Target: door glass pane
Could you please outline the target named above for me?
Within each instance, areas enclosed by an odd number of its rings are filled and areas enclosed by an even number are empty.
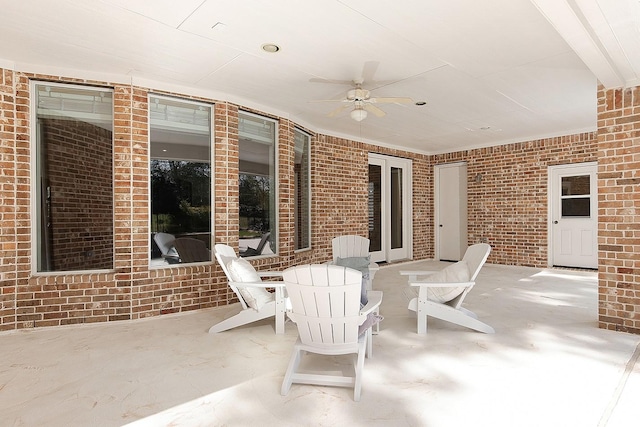
[[[590,217],[590,198],[567,198],[562,200],[562,217]]]
[[[402,190],[402,184],[403,180],[402,173],[402,169],[391,167],[391,192],[390,196],[391,200],[391,248],[394,249],[401,248],[403,239],[402,230],[403,232],[403,210],[402,212],[403,205],[402,201],[403,197]]]
[[[580,176],[574,176],[562,177],[562,196],[583,195],[590,195],[590,175],[582,175]]]
[[[382,208],[381,204],[382,188],[382,167],[378,165],[369,165],[368,203],[369,219],[369,228],[370,252],[382,251],[382,241],[381,237],[382,225]]]
[[[36,155],[34,167],[37,173],[36,197],[37,221],[36,259],[38,272],[104,269],[112,269],[114,260],[113,221],[113,115],[112,91],[100,89],[42,83],[34,85],[36,100]]]
[[[566,176],[561,178],[562,193],[561,198],[561,213],[562,217],[590,217],[590,175],[580,175],[578,176]]]

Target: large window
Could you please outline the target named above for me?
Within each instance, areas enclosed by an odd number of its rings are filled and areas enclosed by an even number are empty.
[[[35,104],[34,166],[34,205],[36,209],[33,227],[35,234],[35,269],[39,272],[112,269],[114,257],[113,242],[113,111],[112,92],[108,90],[69,85],[34,82],[32,88]]]
[[[209,261],[211,244],[211,185],[212,179],[211,156],[211,109],[208,105],[152,95],[149,100],[150,123],[151,237],[151,265],[159,265]]]
[[[272,120],[252,114],[241,112],[239,118],[239,208],[240,225],[239,246],[240,255],[245,257],[271,254],[275,253],[277,246],[276,239],[277,235],[276,196],[276,160],[275,156],[276,138],[276,122]]]
[[[295,220],[295,250],[301,250],[310,248],[311,229],[310,224],[310,199],[311,195],[310,188],[310,136],[307,134],[296,129],[294,132],[295,138],[295,153],[294,168],[295,190],[294,198],[295,200],[295,210],[294,214]]]

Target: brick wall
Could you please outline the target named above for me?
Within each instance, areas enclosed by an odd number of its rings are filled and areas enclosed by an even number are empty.
[[[19,209],[16,203],[16,195],[18,188],[16,165],[17,164],[15,122],[16,109],[15,100],[14,75],[12,71],[0,68],[0,330],[14,329],[16,321],[15,302],[17,252],[18,241],[17,236],[17,217]],[[24,187],[19,190],[24,192]]]
[[[470,244],[486,241],[493,247],[488,262],[507,265],[517,265],[541,267],[548,265],[548,212],[547,187],[548,166],[597,161],[597,138],[595,133],[579,134],[504,145],[434,156],[434,164],[467,161],[468,209],[468,240]]]
[[[603,328],[640,334],[640,248],[640,87],[610,90],[604,90],[601,86],[598,91],[598,130],[599,152],[598,178],[599,204],[599,325]]]
[[[217,263],[149,269],[149,161],[147,88],[36,75],[0,70],[0,131],[2,135],[0,185],[1,202],[0,283],[0,330],[90,322],[113,321],[146,317],[229,304],[236,301]],[[595,134],[581,134],[432,156],[423,155],[315,133],[307,129],[311,136],[312,218],[312,250],[294,253],[294,123],[278,117],[279,122],[278,149],[278,256],[251,261],[259,268],[280,269],[296,264],[328,261],[331,256],[331,238],[343,234],[368,234],[368,156],[370,152],[413,159],[413,259],[431,258],[434,254],[433,195],[433,169],[436,164],[464,161],[468,163],[469,218],[469,244],[484,238],[495,247],[488,262],[546,267],[547,261],[547,166],[592,161],[598,158],[598,141]],[[114,269],[106,272],[31,274],[31,219],[30,144],[29,79],[42,79],[114,87],[113,191],[114,251]],[[238,179],[238,106],[219,100],[193,98],[214,104],[214,148],[213,229],[215,242],[236,246],[239,228]],[[619,153],[617,169],[628,159]],[[629,181],[617,181],[626,192]],[[187,98],[186,94],[166,93]]]

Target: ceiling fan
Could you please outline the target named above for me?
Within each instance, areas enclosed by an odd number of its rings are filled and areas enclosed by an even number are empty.
[[[406,97],[371,97],[370,91],[363,88],[364,79],[357,79],[352,82],[354,87],[348,91],[344,99],[332,100],[322,100],[316,102],[340,102],[344,104],[327,114],[330,117],[335,117],[343,111],[347,109],[352,109],[350,114],[351,118],[359,122],[365,119],[369,112],[378,117],[382,117],[387,113],[373,104],[393,103],[398,104],[413,103],[413,99]]]

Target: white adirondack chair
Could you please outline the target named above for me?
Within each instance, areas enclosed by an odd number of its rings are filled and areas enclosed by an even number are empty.
[[[368,297],[378,298],[375,294],[378,291],[373,291],[373,283],[374,277],[379,268],[378,264],[369,260],[370,239],[357,235],[344,235],[332,238],[332,252],[333,260],[330,262],[335,265],[339,265],[357,269],[361,271],[365,268],[368,274],[365,281],[365,289]],[[375,329],[375,333],[379,333],[380,324],[376,322]],[[375,314],[379,314],[379,307],[375,309]]]
[[[490,244],[481,243],[468,247],[462,260],[438,272],[430,271],[401,271],[400,274],[409,276],[408,282],[411,287],[408,293],[411,298],[408,309],[417,312],[417,334],[427,334],[427,317],[430,316],[466,327],[483,333],[494,333],[494,328],[478,320],[476,313],[462,307],[463,300],[473,287],[477,276],[488,257],[491,250]]]
[[[239,313],[216,324],[209,329],[209,333],[215,333],[224,331],[270,317],[275,316],[275,334],[282,334],[286,331],[284,327],[285,319],[285,290],[283,281],[262,281],[261,277],[282,277],[282,272],[256,272],[249,262],[237,256],[233,248],[223,244],[216,244],[213,249],[217,261],[226,275],[230,287],[238,297],[242,308]],[[266,288],[274,288],[275,292],[269,292]]]
[[[344,235],[332,238],[332,263],[336,265],[341,265],[350,267],[351,262],[358,264],[359,259],[369,257],[370,239],[357,235]],[[367,290],[371,290],[375,274],[379,269],[378,264],[370,260],[367,266],[369,276],[367,284]],[[359,264],[364,266],[366,264]]]
[[[285,374],[281,390],[281,395],[287,395],[293,383],[349,387],[354,387],[354,400],[360,400],[363,368],[365,355],[371,356],[371,327],[366,323],[368,317],[381,303],[382,293],[378,292],[380,298],[370,298],[369,303],[361,310],[360,305],[360,298],[362,275],[359,271],[339,266],[324,264],[296,266],[285,270],[283,277],[290,300],[291,308],[287,313],[290,319],[297,324],[299,337],[294,346],[293,352]],[[356,354],[354,375],[350,376],[298,372],[302,356],[307,352],[325,355]]]

